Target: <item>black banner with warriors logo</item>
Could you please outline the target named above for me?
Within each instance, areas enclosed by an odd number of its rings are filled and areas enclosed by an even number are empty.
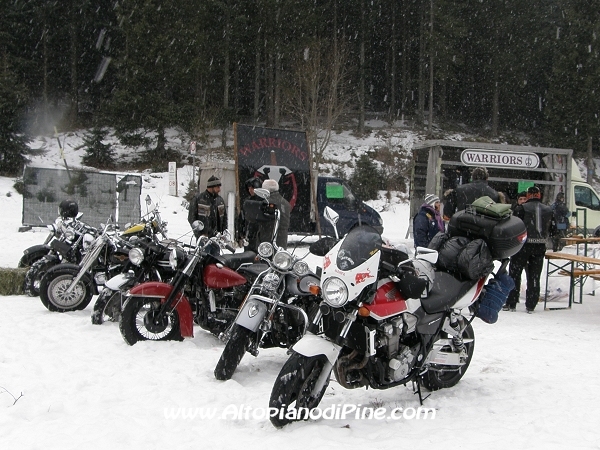
[[[263,181],[267,179],[273,179],[278,182],[281,195],[289,202],[292,208],[289,232],[309,233],[313,231],[310,218],[311,214],[311,194],[310,155],[305,132],[275,129],[235,124],[235,143],[239,196],[241,203],[247,198],[248,193],[244,185],[245,181],[253,177],[257,177]]]

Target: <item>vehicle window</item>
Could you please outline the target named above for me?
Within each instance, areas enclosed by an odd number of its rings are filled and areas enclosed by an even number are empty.
[[[577,206],[585,207],[591,209],[596,210],[600,210],[600,201],[594,192],[590,188],[583,186],[575,186],[574,190],[575,198],[575,202]]]
[[[326,198],[330,201],[336,203],[343,203],[352,204],[355,200],[354,196],[347,186],[341,183],[337,182],[326,182]]]

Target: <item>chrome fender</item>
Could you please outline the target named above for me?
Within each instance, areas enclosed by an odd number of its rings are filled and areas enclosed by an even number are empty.
[[[309,357],[320,355],[326,356],[329,362],[334,365],[337,360],[342,347],[330,341],[313,334],[307,333],[292,347],[294,351],[304,356]]]
[[[127,274],[118,274],[109,279],[105,284],[105,288],[106,287],[114,291],[122,290],[121,289],[121,287],[125,285],[131,278],[132,277]]]
[[[241,309],[236,318],[235,323],[253,332],[256,332],[267,313],[267,306],[263,302],[253,298],[251,296],[244,304]]]

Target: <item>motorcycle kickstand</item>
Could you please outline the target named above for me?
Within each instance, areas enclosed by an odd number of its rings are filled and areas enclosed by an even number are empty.
[[[420,374],[415,378],[417,379],[412,381],[413,385],[413,394],[417,394],[419,398],[420,404],[420,406],[423,406],[423,401],[427,399],[432,394],[430,393],[425,397],[422,396],[421,385],[421,374]]]

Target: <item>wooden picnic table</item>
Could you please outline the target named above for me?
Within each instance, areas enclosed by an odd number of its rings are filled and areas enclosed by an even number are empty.
[[[552,274],[558,272],[559,275],[567,275],[570,279],[569,300],[568,309],[575,303],[582,303],[582,294],[583,286],[588,276],[596,276],[600,274],[600,269],[587,267],[590,266],[600,266],[600,259],[591,257],[560,252],[546,252],[545,257],[547,261],[546,282],[546,290],[544,302],[544,309],[567,309],[565,308],[547,308],[548,282],[548,277]],[[574,290],[577,285],[580,287],[580,297],[579,302],[574,301]]]

